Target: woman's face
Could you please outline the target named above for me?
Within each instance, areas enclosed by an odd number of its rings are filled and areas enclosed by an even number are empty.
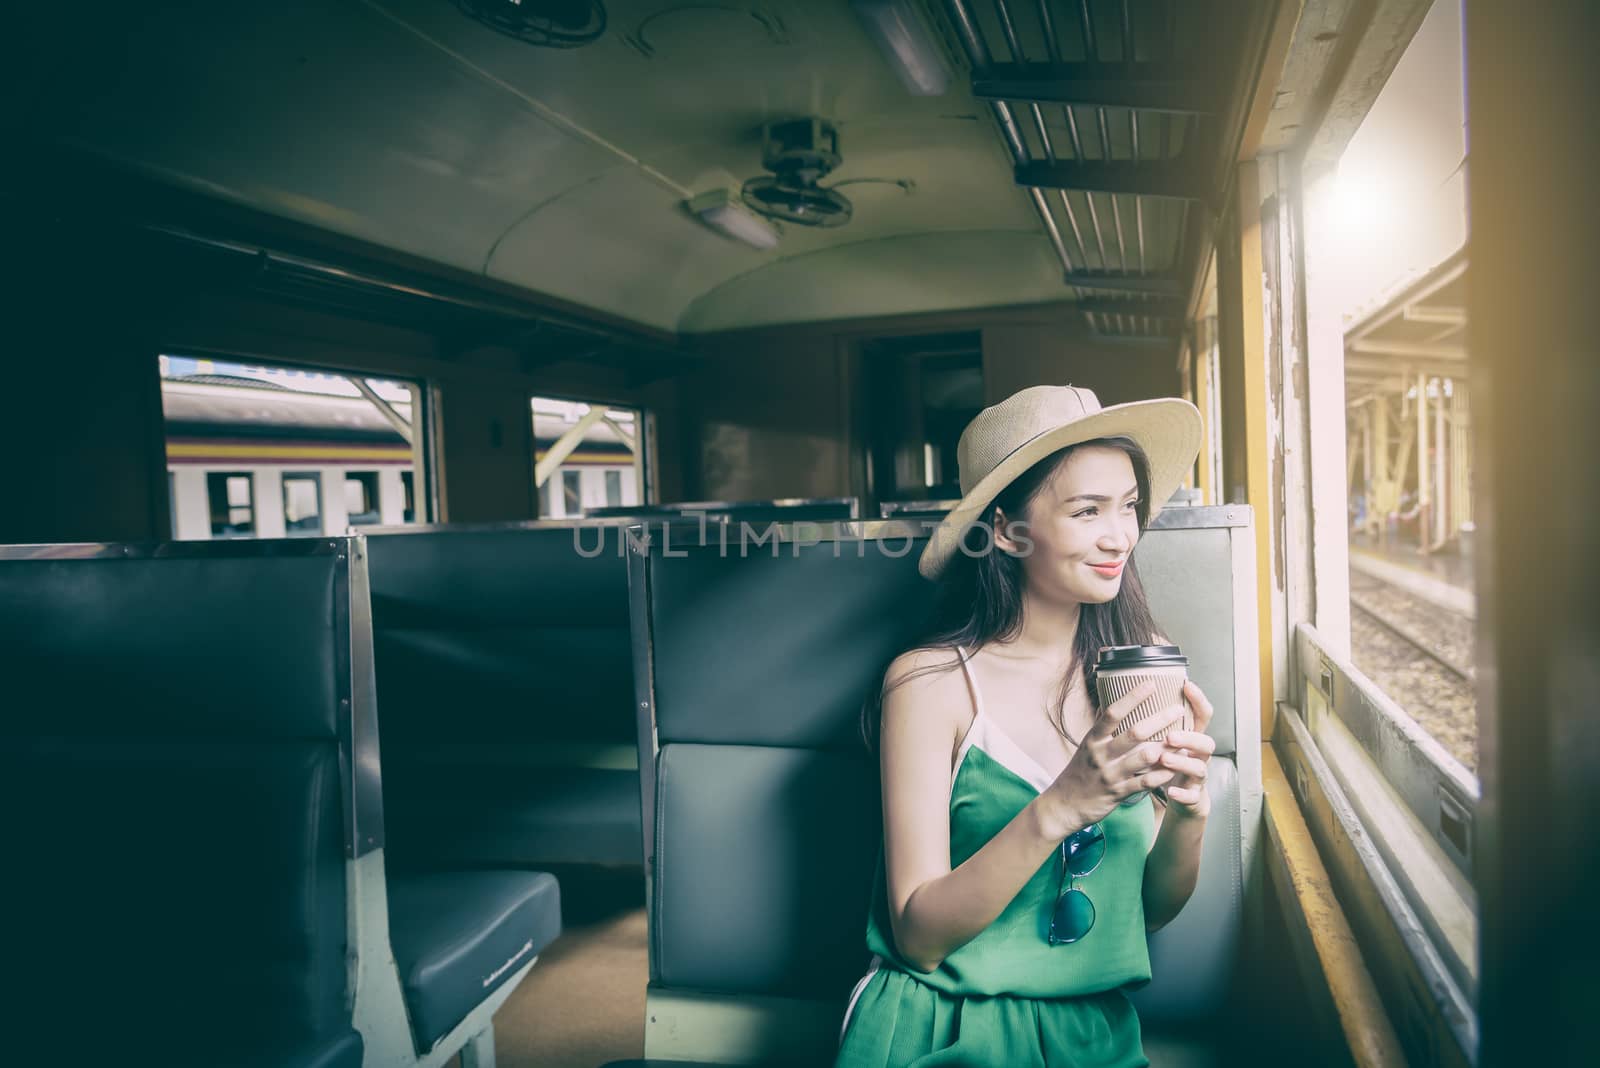
[[[1021,560],[1029,593],[1057,602],[1104,603],[1116,596],[1121,586],[1123,569],[1139,537],[1136,507],[1138,500],[1137,482],[1129,455],[1112,447],[1088,446],[1074,450],[1056,468],[1027,507],[1027,536],[1033,547]]]

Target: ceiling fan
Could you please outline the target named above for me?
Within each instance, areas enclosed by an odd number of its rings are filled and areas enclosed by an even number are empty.
[[[456,0],[457,7],[468,16],[501,33],[535,46],[562,49],[578,48],[593,43],[605,33],[608,19],[603,0]]]
[[[763,129],[762,166],[774,174],[754,177],[743,183],[741,194],[744,203],[759,214],[788,223],[816,227],[838,227],[850,222],[853,211],[851,201],[836,189],[821,186],[817,183],[841,163],[838,134],[834,125],[822,119],[806,118],[767,124]]]

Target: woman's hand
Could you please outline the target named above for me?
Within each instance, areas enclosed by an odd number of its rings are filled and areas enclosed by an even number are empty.
[[[1182,718],[1183,708],[1174,708],[1141,721],[1120,735],[1115,734],[1124,717],[1155,692],[1155,683],[1146,683],[1100,711],[1090,731],[1059,776],[1041,796],[1047,818],[1047,834],[1061,839],[1108,816],[1123,800],[1136,792],[1167,784],[1178,774],[1162,762],[1170,750],[1162,741],[1150,741],[1152,735]]]
[[[1160,758],[1159,765],[1175,773],[1165,789],[1171,811],[1187,816],[1207,816],[1210,809],[1210,798],[1206,788],[1208,762],[1215,749],[1215,742],[1205,731],[1213,716],[1213,707],[1195,682],[1187,681],[1182,690],[1185,702],[1193,713],[1193,730],[1172,730],[1165,739],[1165,751]]]

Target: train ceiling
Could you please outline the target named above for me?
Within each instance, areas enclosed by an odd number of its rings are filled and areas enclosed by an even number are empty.
[[[395,250],[663,332],[697,333],[783,323],[1077,300],[1098,332],[1172,335],[1242,122],[1242,101],[1273,4],[1152,0],[936,0],[921,6],[953,75],[943,96],[909,95],[846,0],[709,4],[606,0],[607,30],[591,44],[565,50],[534,46],[482,25],[448,0],[284,0],[271,4],[122,4],[89,19],[79,5],[33,5],[36,45],[11,116],[30,134],[173,186]],[[854,216],[837,229],[784,225],[776,248],[758,251],[711,230],[684,206],[688,199],[762,174],[762,125],[795,117],[824,117],[838,129],[842,161],[824,184],[844,183]]]

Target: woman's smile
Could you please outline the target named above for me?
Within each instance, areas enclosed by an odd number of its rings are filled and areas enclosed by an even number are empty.
[[[1125,559],[1105,564],[1087,564],[1089,568],[1102,576],[1112,580],[1119,577],[1125,564]]]

